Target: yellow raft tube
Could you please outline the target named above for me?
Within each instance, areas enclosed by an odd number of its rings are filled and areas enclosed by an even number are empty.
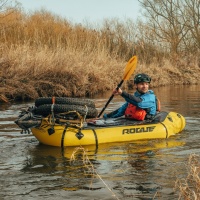
[[[153,121],[149,122],[148,121],[138,122],[130,120],[123,118],[114,119],[106,121],[102,119],[97,120],[87,123],[87,125],[80,126],[68,123],[63,124],[57,123],[51,124],[48,118],[43,118],[40,126],[31,129],[32,133],[37,139],[41,143],[46,145],[62,147],[73,146],[96,145],[97,148],[99,144],[122,142],[127,142],[136,140],[151,139],[167,138],[171,136],[181,132],[184,128],[186,124],[185,119],[181,114],[174,112],[160,112]]]

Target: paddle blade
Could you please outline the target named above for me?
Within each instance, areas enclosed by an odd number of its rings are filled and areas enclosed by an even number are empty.
[[[135,56],[133,56],[128,62],[125,68],[123,78],[119,84],[118,84],[117,88],[121,87],[121,86],[124,81],[124,80],[128,80],[133,73],[136,67],[137,63],[137,57]],[[99,114],[98,117],[99,118],[106,108],[112,99],[113,99],[114,95],[112,93],[112,96],[111,96],[106,104]]]
[[[135,70],[137,63],[137,56],[133,56],[128,62],[125,68],[124,75],[123,76],[123,80],[129,80],[130,76],[132,75]]]

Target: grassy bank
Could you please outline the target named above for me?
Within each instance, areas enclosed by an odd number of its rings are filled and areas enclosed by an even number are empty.
[[[89,26],[83,26],[79,24],[73,24],[50,13],[42,11],[27,15],[21,12],[17,11],[1,19],[0,30],[0,93],[3,97],[11,100],[34,99],[40,96],[74,96],[78,97],[89,96],[109,90],[113,89],[121,79],[127,62],[133,55],[137,55],[139,60],[135,74],[140,72],[147,73],[152,77],[152,87],[180,84],[197,84],[200,73],[199,66],[198,55],[181,55],[174,57],[149,43],[139,41],[136,35],[136,29],[138,34],[142,33],[138,23],[134,23],[129,20],[121,22],[117,19],[110,20],[105,20],[104,24],[96,28]],[[133,87],[133,81],[131,80],[123,86],[129,87]]]

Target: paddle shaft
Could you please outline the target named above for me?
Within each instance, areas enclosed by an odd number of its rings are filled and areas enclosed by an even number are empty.
[[[114,95],[113,93],[111,96],[101,111],[98,116],[98,118],[99,118],[106,108],[112,99],[113,99]],[[121,80],[121,81],[118,85],[116,89],[117,91],[119,89],[124,81],[125,80]]]

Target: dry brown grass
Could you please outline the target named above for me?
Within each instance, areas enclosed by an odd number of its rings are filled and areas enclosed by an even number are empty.
[[[187,167],[188,169],[188,174],[186,178],[184,179],[178,179],[176,182],[176,186],[175,188],[179,190],[179,199],[190,200],[199,200],[200,198],[200,158],[198,155],[194,154],[191,154],[189,158]]]
[[[79,24],[74,25],[67,21],[51,14],[45,11],[39,11],[29,15],[16,11],[6,17],[1,19],[0,28],[0,93],[6,97],[14,100],[25,99],[34,99],[40,96],[89,96],[109,90],[113,89],[116,85],[121,80],[126,63],[136,52],[139,62],[135,73],[141,72],[148,73],[153,79],[152,86],[154,87],[172,84],[197,84],[199,75],[199,65],[198,56],[178,57],[175,61],[168,57],[151,44],[138,42],[136,36],[140,34],[140,30],[134,23],[129,20],[123,23],[116,19],[110,20],[106,20],[101,28],[85,27]],[[129,81],[129,86],[132,87],[132,81]]]
[[[1,59],[0,63],[1,67],[1,84],[0,93],[12,98],[17,99],[23,98],[24,99],[34,99],[40,96],[47,96],[51,95],[62,96],[79,96],[92,95],[112,88],[119,77],[115,77],[121,65],[125,66],[125,63],[119,63],[114,59],[110,59],[105,55],[95,54],[86,56],[82,53],[76,52],[72,54],[70,50],[58,49],[55,51],[47,49],[38,48],[36,49],[32,49],[28,46],[19,46],[14,48],[10,48],[6,53],[7,59]],[[110,71],[111,67],[114,70]]]

